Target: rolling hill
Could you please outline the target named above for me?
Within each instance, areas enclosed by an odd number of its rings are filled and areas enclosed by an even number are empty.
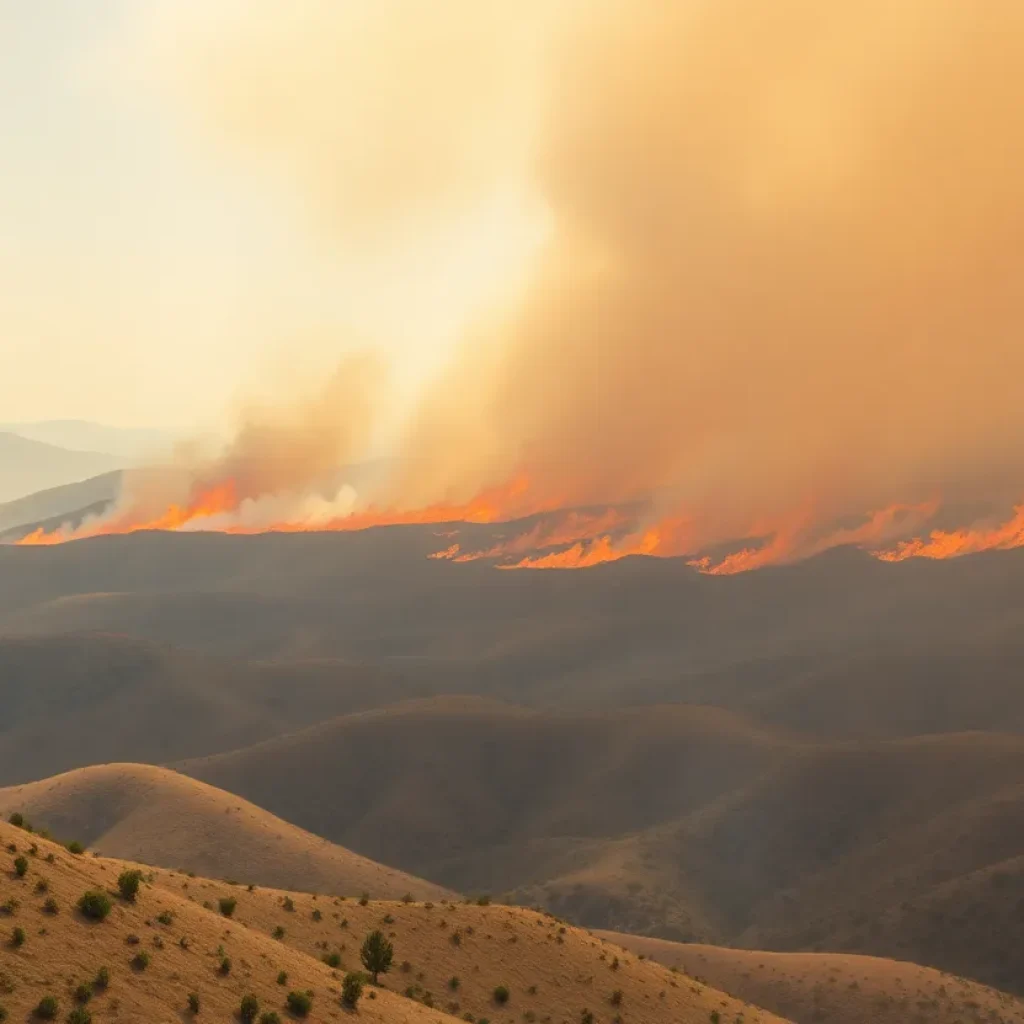
[[[76,522],[86,516],[102,513],[116,498],[121,490],[122,471],[114,471],[84,480],[39,491],[0,505],[0,542],[19,539],[39,523],[70,520]]]
[[[415,1024],[451,1020],[447,1011],[508,1024],[525,1019],[573,1022],[590,1006],[600,1022],[620,1012],[643,1024],[701,1024],[718,1017],[770,1024],[781,1019],[651,962],[616,954],[588,934],[532,912],[506,907],[470,907],[458,904],[366,902],[235,886],[157,869],[149,873],[134,903],[112,896],[113,910],[104,921],[88,921],[74,907],[84,890],[116,892],[115,881],[127,863],[101,857],[79,856],[6,823],[0,824],[0,838],[11,856],[24,855],[28,869],[22,879],[9,870],[0,874],[0,905],[10,908],[3,920],[24,931],[24,942],[7,946],[0,964],[0,1002],[11,1020],[26,1020],[45,994],[57,998],[62,1013],[73,1005],[76,987],[107,967],[109,983],[90,992],[91,1012],[135,1021],[186,1018],[188,992],[200,996],[200,1019],[228,1020],[237,1015],[243,993],[254,993],[264,1009],[275,1009],[284,1018],[287,991],[311,991],[314,1020],[346,1018],[339,1001],[341,971],[358,968],[357,946],[372,928],[385,927],[395,947],[394,969],[360,1000],[357,1016],[370,1020]],[[221,900],[233,900],[230,919],[216,912]],[[493,994],[500,984],[508,987],[508,1001],[499,1004]],[[132,963],[145,952],[146,965]],[[52,898],[53,914],[43,907]]]
[[[971,981],[910,963],[872,957],[827,953],[770,953],[673,942],[613,932],[600,932],[602,939],[668,966],[676,966],[689,975],[802,1024],[826,1021],[836,1024],[903,1024],[910,1019],[923,1024],[953,1024],[970,1020],[986,1020],[999,1024],[1024,1021],[1024,1004],[1019,999]]]
[[[67,635],[48,639],[25,637],[0,638],[0,675],[4,688],[4,713],[0,723],[0,785],[31,781],[73,768],[110,761],[170,761],[245,745],[346,711],[399,699],[409,693],[399,678],[384,670],[333,660],[292,661],[286,664],[210,657],[114,635]]]
[[[0,789],[0,816],[18,812],[56,835],[77,838],[99,854],[221,878],[232,877],[261,885],[341,894],[368,891],[381,898],[399,899],[408,892],[419,899],[438,899],[453,895],[448,890],[378,864],[292,826],[238,797],[161,768],[134,764],[111,764],[82,769],[31,784]]]
[[[124,467],[126,459],[100,452],[70,450],[0,430],[0,502],[9,502],[43,490],[84,480]]]

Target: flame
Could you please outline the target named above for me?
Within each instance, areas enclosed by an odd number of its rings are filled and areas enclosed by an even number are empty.
[[[458,543],[431,555],[435,559],[447,559],[462,563],[484,559],[497,560],[540,550],[568,545],[592,539],[626,525],[630,521],[624,512],[615,508],[610,508],[599,514],[573,511],[563,514],[556,522],[544,521],[507,541],[503,541],[482,550],[465,552]]]
[[[950,531],[933,530],[926,539],[918,538],[898,543],[893,549],[873,551],[874,556],[886,562],[898,562],[914,557],[933,559],[945,559],[992,550],[1007,550],[1024,546],[1024,504],[1015,506],[1011,519],[990,529],[973,529],[967,528]]]

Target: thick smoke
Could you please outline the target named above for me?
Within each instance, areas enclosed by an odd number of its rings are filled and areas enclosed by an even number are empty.
[[[691,549],[736,537],[774,537],[773,557],[819,549],[823,535],[886,540],[905,518],[882,509],[979,500],[997,505],[1019,495],[1024,434],[1024,293],[1017,268],[1024,230],[1024,6],[1017,0],[678,0],[594,0],[583,5],[308,1],[294,5],[255,3],[242,31],[210,32],[187,80],[220,133],[280,159],[338,235],[391,236],[395,223],[444,213],[511,172],[549,209],[553,229],[524,300],[506,315],[486,317],[411,420],[391,481],[372,500],[398,509],[459,500],[518,479],[516,511],[603,502],[647,502],[651,521],[676,516]],[[245,493],[301,487],[343,451],[320,445],[319,415],[307,433],[258,422],[246,428],[215,470],[228,470]]]
[[[515,463],[539,486],[578,502],[631,499],[655,493],[663,507],[684,507],[707,520],[708,540],[745,531],[774,532],[795,515],[821,520],[983,487],[999,499],[1022,486],[1024,301],[1016,262],[1024,231],[1024,7],[1012,0],[910,0],[823,4],[815,0],[707,0],[695,3],[594,4],[562,43],[541,149],[538,184],[557,215],[557,235],[527,303],[505,327],[505,342],[488,380],[461,373],[420,428],[432,449],[475,377],[474,421],[459,427],[488,448],[472,465]],[[453,443],[444,471],[458,479],[463,452]]]

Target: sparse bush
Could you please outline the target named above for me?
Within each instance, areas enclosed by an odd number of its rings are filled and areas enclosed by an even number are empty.
[[[14,870],[17,877],[22,879],[27,873],[29,864],[27,859],[23,856],[19,856],[14,859]]]
[[[278,985],[282,986],[286,985],[288,980],[288,973],[282,970],[279,973],[276,980]]]
[[[487,906],[491,903],[491,898],[489,894],[482,894],[477,897],[476,903],[480,906]]]
[[[345,975],[342,986],[342,991],[341,1000],[344,1006],[354,1010],[363,992],[363,981],[362,977],[359,973],[351,972]]]
[[[711,1010],[709,1017],[711,1024],[720,1024],[720,1014],[718,1010]]]
[[[586,1008],[581,1011],[580,1018],[581,1024],[594,1024],[594,1014]]]
[[[218,900],[218,905],[220,913],[229,919],[233,914],[237,905],[237,900],[232,897],[223,897]]]
[[[142,971],[146,970],[149,966],[150,960],[149,954],[145,951],[139,951],[130,961],[131,965],[135,970]]]
[[[361,961],[366,970],[370,972],[373,978],[373,983],[377,984],[379,974],[389,972],[393,957],[393,946],[380,930],[375,930],[368,934],[361,948],[360,955]]]
[[[289,912],[294,912],[295,908],[294,902],[290,896],[284,896],[282,903],[283,909]]]
[[[118,889],[122,898],[129,902],[135,902],[142,879],[142,872],[136,869],[130,869],[122,872],[119,876],[117,882]]]
[[[285,929],[279,925],[275,927],[275,928],[272,934],[272,937],[278,940],[284,939],[285,933]]]
[[[92,1024],[92,1017],[90,1012],[83,1006],[76,1006],[71,1010],[66,1019],[68,1024]]]
[[[623,993],[621,989],[616,989],[611,994],[609,998],[610,1005],[617,1007],[621,1005],[623,997]]]
[[[190,947],[190,939],[185,935],[181,935],[178,943],[180,948],[187,951]]]
[[[193,992],[188,995],[187,1000],[189,1012],[193,1015],[197,1015],[200,1011],[200,1007],[201,1005],[198,993]]]
[[[8,1013],[5,1007],[0,1004],[0,1024],[8,1020]]]
[[[25,930],[19,926],[13,929],[10,942],[11,945],[16,948],[23,946],[26,940],[26,935]]]
[[[9,897],[0,907],[0,909],[5,915],[12,916],[16,913],[20,906],[20,902],[14,897]]]
[[[35,1016],[41,1019],[47,1020],[51,1020],[56,1018],[59,1008],[58,1000],[53,995],[47,995],[42,998],[33,1011]]]
[[[493,991],[493,1000],[499,1005],[505,1005],[508,1001],[510,997],[510,993],[508,987],[504,985],[498,985]]]
[[[84,852],[85,848],[79,841],[72,841],[66,844],[66,848],[71,854],[79,855]]]
[[[83,1004],[88,1002],[92,998],[93,992],[92,986],[86,982],[81,982],[76,987],[73,994],[73,997],[77,1003]]]
[[[110,981],[109,969],[105,966],[101,966],[98,970],[92,984],[93,989],[103,991],[109,987]]]
[[[49,882],[44,878],[38,878],[35,885],[35,892],[40,894],[45,893],[49,890]]]
[[[138,945],[141,941],[138,935],[131,933],[125,937],[125,943],[131,946]]]
[[[322,919],[322,912],[318,909],[313,909],[311,916],[312,920],[319,923]]]
[[[255,995],[249,994],[243,996],[240,1004],[239,1015],[240,1019],[247,1024],[252,1024],[256,1019],[259,1012],[259,1002]]]
[[[360,906],[366,906],[369,902],[369,893],[364,892],[361,896],[358,902]]]
[[[24,816],[19,812],[12,812],[9,817],[8,820],[10,824],[21,829],[24,825]]]
[[[80,897],[77,905],[82,914],[88,918],[101,921],[108,916],[112,908],[111,900],[104,892],[97,890],[89,890]]]
[[[173,913],[167,910],[163,910],[157,915],[156,919],[161,925],[170,926],[173,921]]]
[[[306,992],[294,990],[288,993],[286,1000],[286,1004],[289,1011],[296,1016],[303,1018],[309,1015],[312,1005],[312,997]]]
[[[341,957],[339,952],[335,951],[323,955],[322,959],[325,964],[333,969],[336,969],[341,966]]]
[[[222,956],[219,966],[219,973],[224,976],[230,974],[232,967],[232,961],[226,956]]]
[[[407,893],[403,895],[402,900],[403,903],[408,904],[414,902],[414,898],[412,894],[407,892]]]
[[[461,984],[460,980],[458,976],[454,976],[449,979],[448,984],[449,989],[453,991],[457,991]]]
[[[259,1016],[259,1024],[281,1024],[281,1019],[279,1015],[276,1011],[266,1011]]]

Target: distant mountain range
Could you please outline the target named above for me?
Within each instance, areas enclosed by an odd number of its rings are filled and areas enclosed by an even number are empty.
[[[24,423],[0,423],[0,432],[12,433],[24,438],[72,451],[100,453],[132,461],[158,454],[173,443],[174,437],[168,432],[146,428],[121,428],[84,420],[63,419]]]

